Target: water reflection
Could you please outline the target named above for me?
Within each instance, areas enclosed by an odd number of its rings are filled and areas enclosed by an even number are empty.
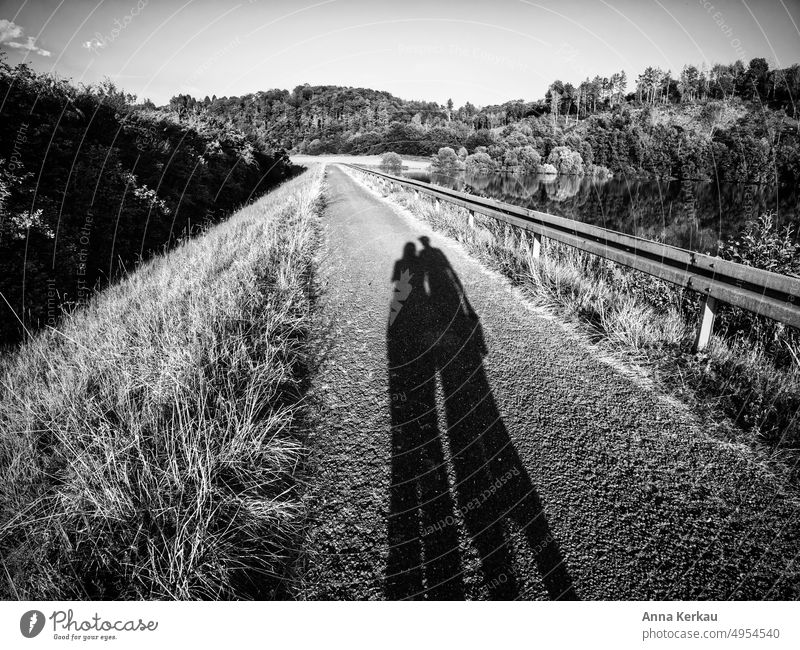
[[[581,178],[576,176],[559,176],[553,181],[546,183],[545,187],[548,197],[551,201],[561,202],[565,200],[573,197],[578,193],[581,188]]]
[[[718,242],[728,240],[740,233],[745,222],[768,210],[777,211],[777,223],[800,225],[800,195],[796,189],[726,183],[683,181],[659,181],[624,178],[601,179],[585,177],[500,174],[447,176],[410,170],[405,176],[463,191],[468,191],[518,205],[694,250],[713,253],[717,250]]]

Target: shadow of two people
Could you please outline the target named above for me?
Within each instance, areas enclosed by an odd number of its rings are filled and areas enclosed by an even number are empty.
[[[506,431],[483,368],[483,358],[487,351],[478,317],[467,299],[463,286],[443,252],[431,246],[428,237],[421,237],[422,249],[418,254],[414,242],[405,243],[402,257],[395,262],[392,279],[395,284],[390,310],[387,338],[392,434],[392,459],[388,532],[389,552],[386,573],[386,597],[390,599],[422,598],[439,599],[465,598],[459,521],[478,552],[486,589],[491,599],[511,599],[519,597],[521,586],[512,563],[508,522],[515,522],[535,560],[551,599],[577,599],[557,543],[551,533],[538,495]],[[436,403],[437,374],[441,385],[451,468],[448,472],[443,437],[439,431]]]

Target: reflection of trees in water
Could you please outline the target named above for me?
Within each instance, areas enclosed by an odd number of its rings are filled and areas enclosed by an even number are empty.
[[[505,202],[668,243],[676,246],[707,252],[716,252],[718,241],[729,239],[741,232],[744,223],[768,210],[777,210],[779,224],[793,223],[800,226],[800,193],[794,188],[780,188],[739,184],[704,182],[653,181],[620,177],[601,179],[588,177],[503,174],[446,176],[418,173],[413,177],[451,188],[491,197]]]
[[[504,196],[516,196],[529,197],[537,192],[541,183],[549,182],[545,179],[537,176],[531,177],[522,177],[518,175],[504,174],[502,177],[502,190]],[[532,179],[532,182],[524,183],[524,179]]]
[[[451,176],[443,174],[430,174],[429,179],[419,179],[445,187],[459,191],[463,191],[466,182],[463,174],[459,174],[458,176]]]
[[[653,226],[639,227],[634,234],[642,238],[652,240],[664,242],[681,248],[712,253],[716,253],[720,239],[717,231],[710,228],[700,228],[695,220],[682,216],[663,226],[657,227]]]
[[[485,192],[490,191],[493,196],[497,193],[502,194],[502,175],[470,175],[467,176],[467,182],[479,192]]]
[[[572,175],[567,176],[563,175],[557,177],[556,181],[545,186],[547,194],[550,200],[558,202],[562,202],[577,195],[581,188],[583,178]]]

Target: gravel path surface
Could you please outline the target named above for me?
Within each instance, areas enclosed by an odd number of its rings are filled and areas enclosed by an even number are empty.
[[[798,502],[742,448],[715,439],[701,428],[686,408],[667,399],[630,374],[599,358],[590,345],[546,314],[532,309],[499,277],[465,254],[456,242],[440,236],[407,214],[402,214],[336,166],[329,166],[323,269],[326,286],[322,309],[330,326],[329,348],[311,393],[320,409],[311,439],[312,467],[307,497],[312,517],[298,572],[297,597],[309,599],[452,598],[485,599],[725,599],[798,598],[800,594]],[[402,255],[410,241],[420,256]],[[430,248],[423,249],[420,236],[430,237]]]

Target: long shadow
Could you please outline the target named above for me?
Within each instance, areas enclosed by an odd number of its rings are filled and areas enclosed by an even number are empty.
[[[521,587],[512,562],[511,535],[518,534],[533,555],[550,599],[578,599],[567,568],[547,521],[539,497],[511,441],[498,410],[482,364],[487,351],[478,316],[470,305],[461,283],[442,251],[431,246],[427,237],[421,237],[422,249],[418,255],[413,241],[405,244],[402,257],[395,262],[392,279],[395,284],[390,310],[387,337],[393,451],[388,528],[389,554],[386,572],[386,596],[390,599],[422,598],[457,599],[465,597],[458,533],[460,522],[478,552],[486,589],[493,600],[518,598]],[[436,408],[437,375],[443,394],[452,483],[449,479],[442,435],[439,431]]]

